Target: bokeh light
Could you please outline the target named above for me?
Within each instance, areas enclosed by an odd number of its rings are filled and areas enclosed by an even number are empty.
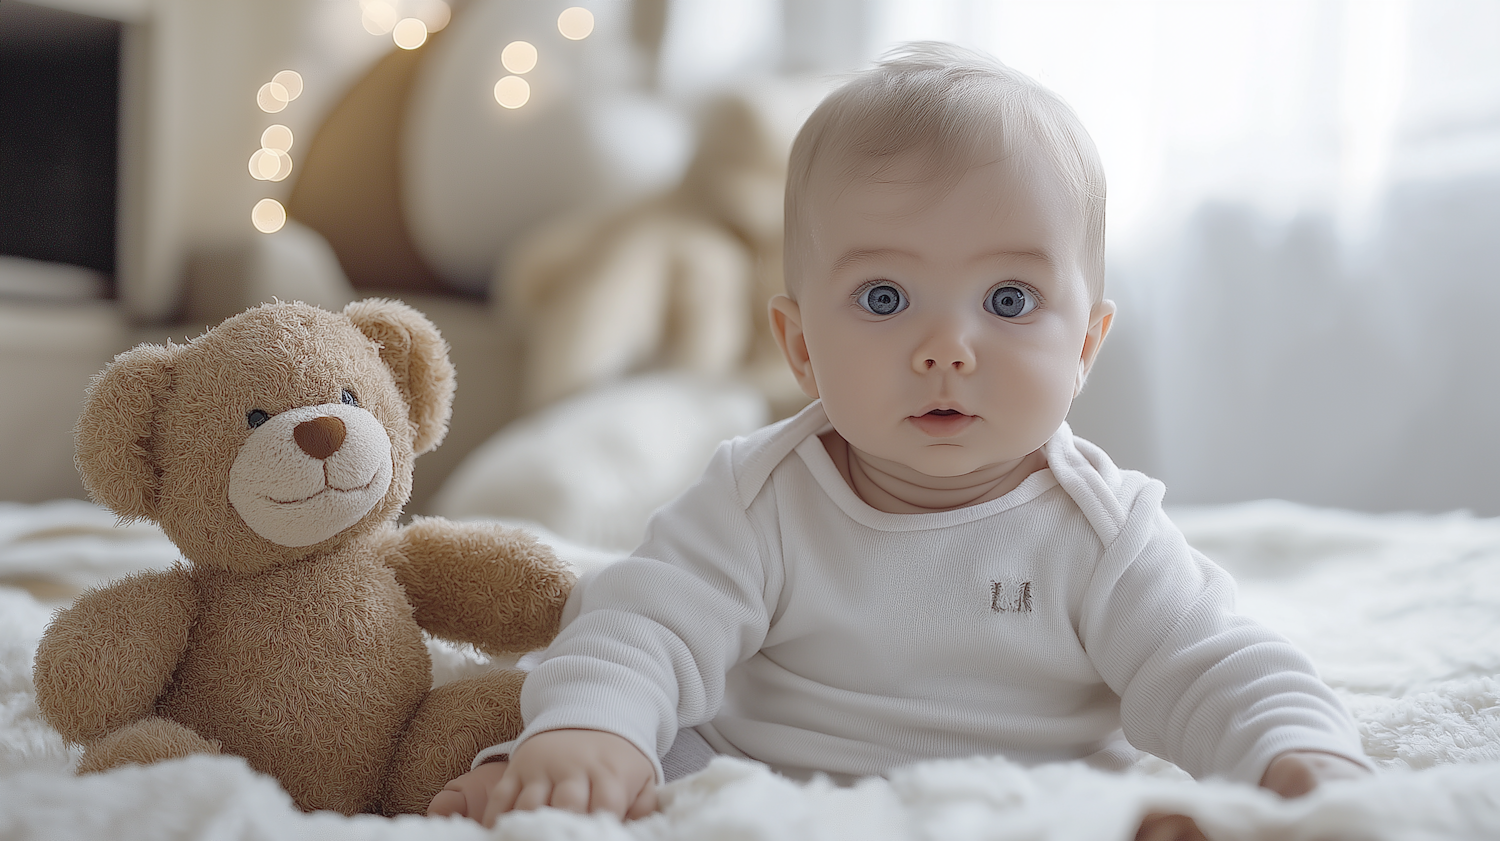
[[[397,47],[407,50],[413,50],[418,48],[426,42],[428,35],[428,29],[425,23],[417,18],[405,18],[398,22],[392,30],[393,40]]]
[[[572,40],[580,40],[587,37],[592,33],[595,24],[593,14],[587,9],[580,7],[571,7],[564,10],[558,17],[558,30],[566,38]]]
[[[516,109],[521,107],[529,101],[530,95],[530,85],[523,79],[518,76],[505,76],[498,81],[494,88],[494,95],[497,102],[502,106],[508,109]]]
[[[284,70],[279,72],[273,77],[272,82],[281,85],[286,92],[288,102],[296,100],[304,90],[303,80],[300,74],[292,70]]]
[[[291,157],[284,152],[267,148],[262,148],[253,153],[249,161],[249,170],[251,175],[258,180],[279,182],[288,177],[292,171],[293,165]]]
[[[275,82],[269,82],[261,86],[257,94],[257,103],[263,112],[276,113],[285,109],[291,98],[288,92],[284,86]]]
[[[399,21],[399,15],[394,5],[386,0],[365,0],[362,4],[362,12],[361,21],[366,31],[374,35],[384,35],[391,32]]]
[[[285,224],[287,217],[284,207],[277,200],[266,198],[259,201],[254,207],[251,214],[251,219],[256,229],[264,233],[273,233],[280,230]]]
[[[445,28],[451,20],[452,11],[450,5],[442,0],[428,0],[428,2],[423,2],[415,13],[416,17],[423,21],[429,33],[435,33]]]
[[[519,74],[524,74],[535,68],[538,58],[538,53],[536,47],[527,41],[513,41],[502,50],[501,61],[505,68],[512,73]]]
[[[288,152],[294,143],[294,137],[292,132],[287,126],[279,124],[273,124],[264,131],[261,137],[261,144],[263,148],[284,152]]]
[[[249,172],[253,178],[264,181],[271,180],[279,170],[280,165],[277,159],[277,152],[270,149],[262,148],[255,151],[249,159]]]

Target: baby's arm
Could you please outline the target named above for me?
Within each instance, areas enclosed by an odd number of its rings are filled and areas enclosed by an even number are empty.
[[[608,811],[625,818],[648,813],[655,805],[656,757],[668,749],[679,730],[711,719],[723,701],[727,670],[759,650],[769,624],[769,602],[780,589],[779,564],[762,558],[763,543],[740,498],[729,445],[723,445],[698,484],[656,513],[637,556],[611,563],[576,586],[568,604],[577,611],[527,678],[520,702],[527,725],[504,773],[481,767],[455,781],[430,811],[438,815],[463,813],[476,818],[505,811],[566,803],[579,811]],[[469,807],[483,795],[483,809]]]
[[[449,783],[434,799],[427,813],[435,816],[462,815],[482,820],[484,826],[493,826],[501,813],[516,810],[532,810],[546,806],[582,813],[607,812],[621,818],[640,818],[656,810],[655,772],[652,762],[629,741],[608,732],[591,730],[554,730],[537,734],[521,744],[509,762],[488,762]]]

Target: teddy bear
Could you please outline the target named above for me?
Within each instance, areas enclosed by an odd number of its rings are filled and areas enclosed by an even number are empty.
[[[782,265],[783,197],[789,149],[802,122],[828,89],[827,81],[790,78],[762,81],[722,95],[705,107],[697,148],[679,183],[671,189],[622,206],[585,207],[550,219],[521,236],[495,271],[491,288],[499,316],[523,343],[521,402],[530,412],[645,369],[684,371],[717,380],[738,376],[764,392],[778,418],[795,413],[807,402],[790,375],[769,327],[768,301],[783,290]]]
[[[497,655],[537,649],[554,637],[574,576],[569,568],[529,534],[497,525],[422,518],[398,526],[417,455],[434,448],[446,434],[455,381],[445,342],[424,315],[397,301],[369,298],[335,313],[302,303],[272,302],[242,312],[185,344],[143,345],[120,355],[93,380],[76,431],[76,461],[91,497],[123,518],[155,521],[185,558],[171,569],[140,573],[88,592],[55,616],[41,641],[33,668],[38,705],[46,720],[71,742],[84,745],[79,774],[200,754],[234,754],[278,780],[303,811],[421,813],[446,781],[466,771],[478,750],[518,734],[521,671],[497,669],[435,687],[423,631]]]

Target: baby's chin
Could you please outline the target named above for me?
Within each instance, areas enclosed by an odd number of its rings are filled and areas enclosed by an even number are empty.
[[[934,439],[923,444],[912,447],[909,452],[896,452],[877,445],[872,452],[851,442],[852,455],[878,470],[904,480],[936,487],[955,488],[992,482],[998,476],[1023,466],[1033,454],[1033,449],[1016,455],[1007,453],[981,453],[971,446],[952,440]]]

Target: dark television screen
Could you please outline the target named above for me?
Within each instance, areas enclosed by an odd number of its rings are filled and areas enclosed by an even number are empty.
[[[112,276],[115,269],[115,232],[121,26],[118,22],[7,0],[0,0],[0,254],[82,266]]]

